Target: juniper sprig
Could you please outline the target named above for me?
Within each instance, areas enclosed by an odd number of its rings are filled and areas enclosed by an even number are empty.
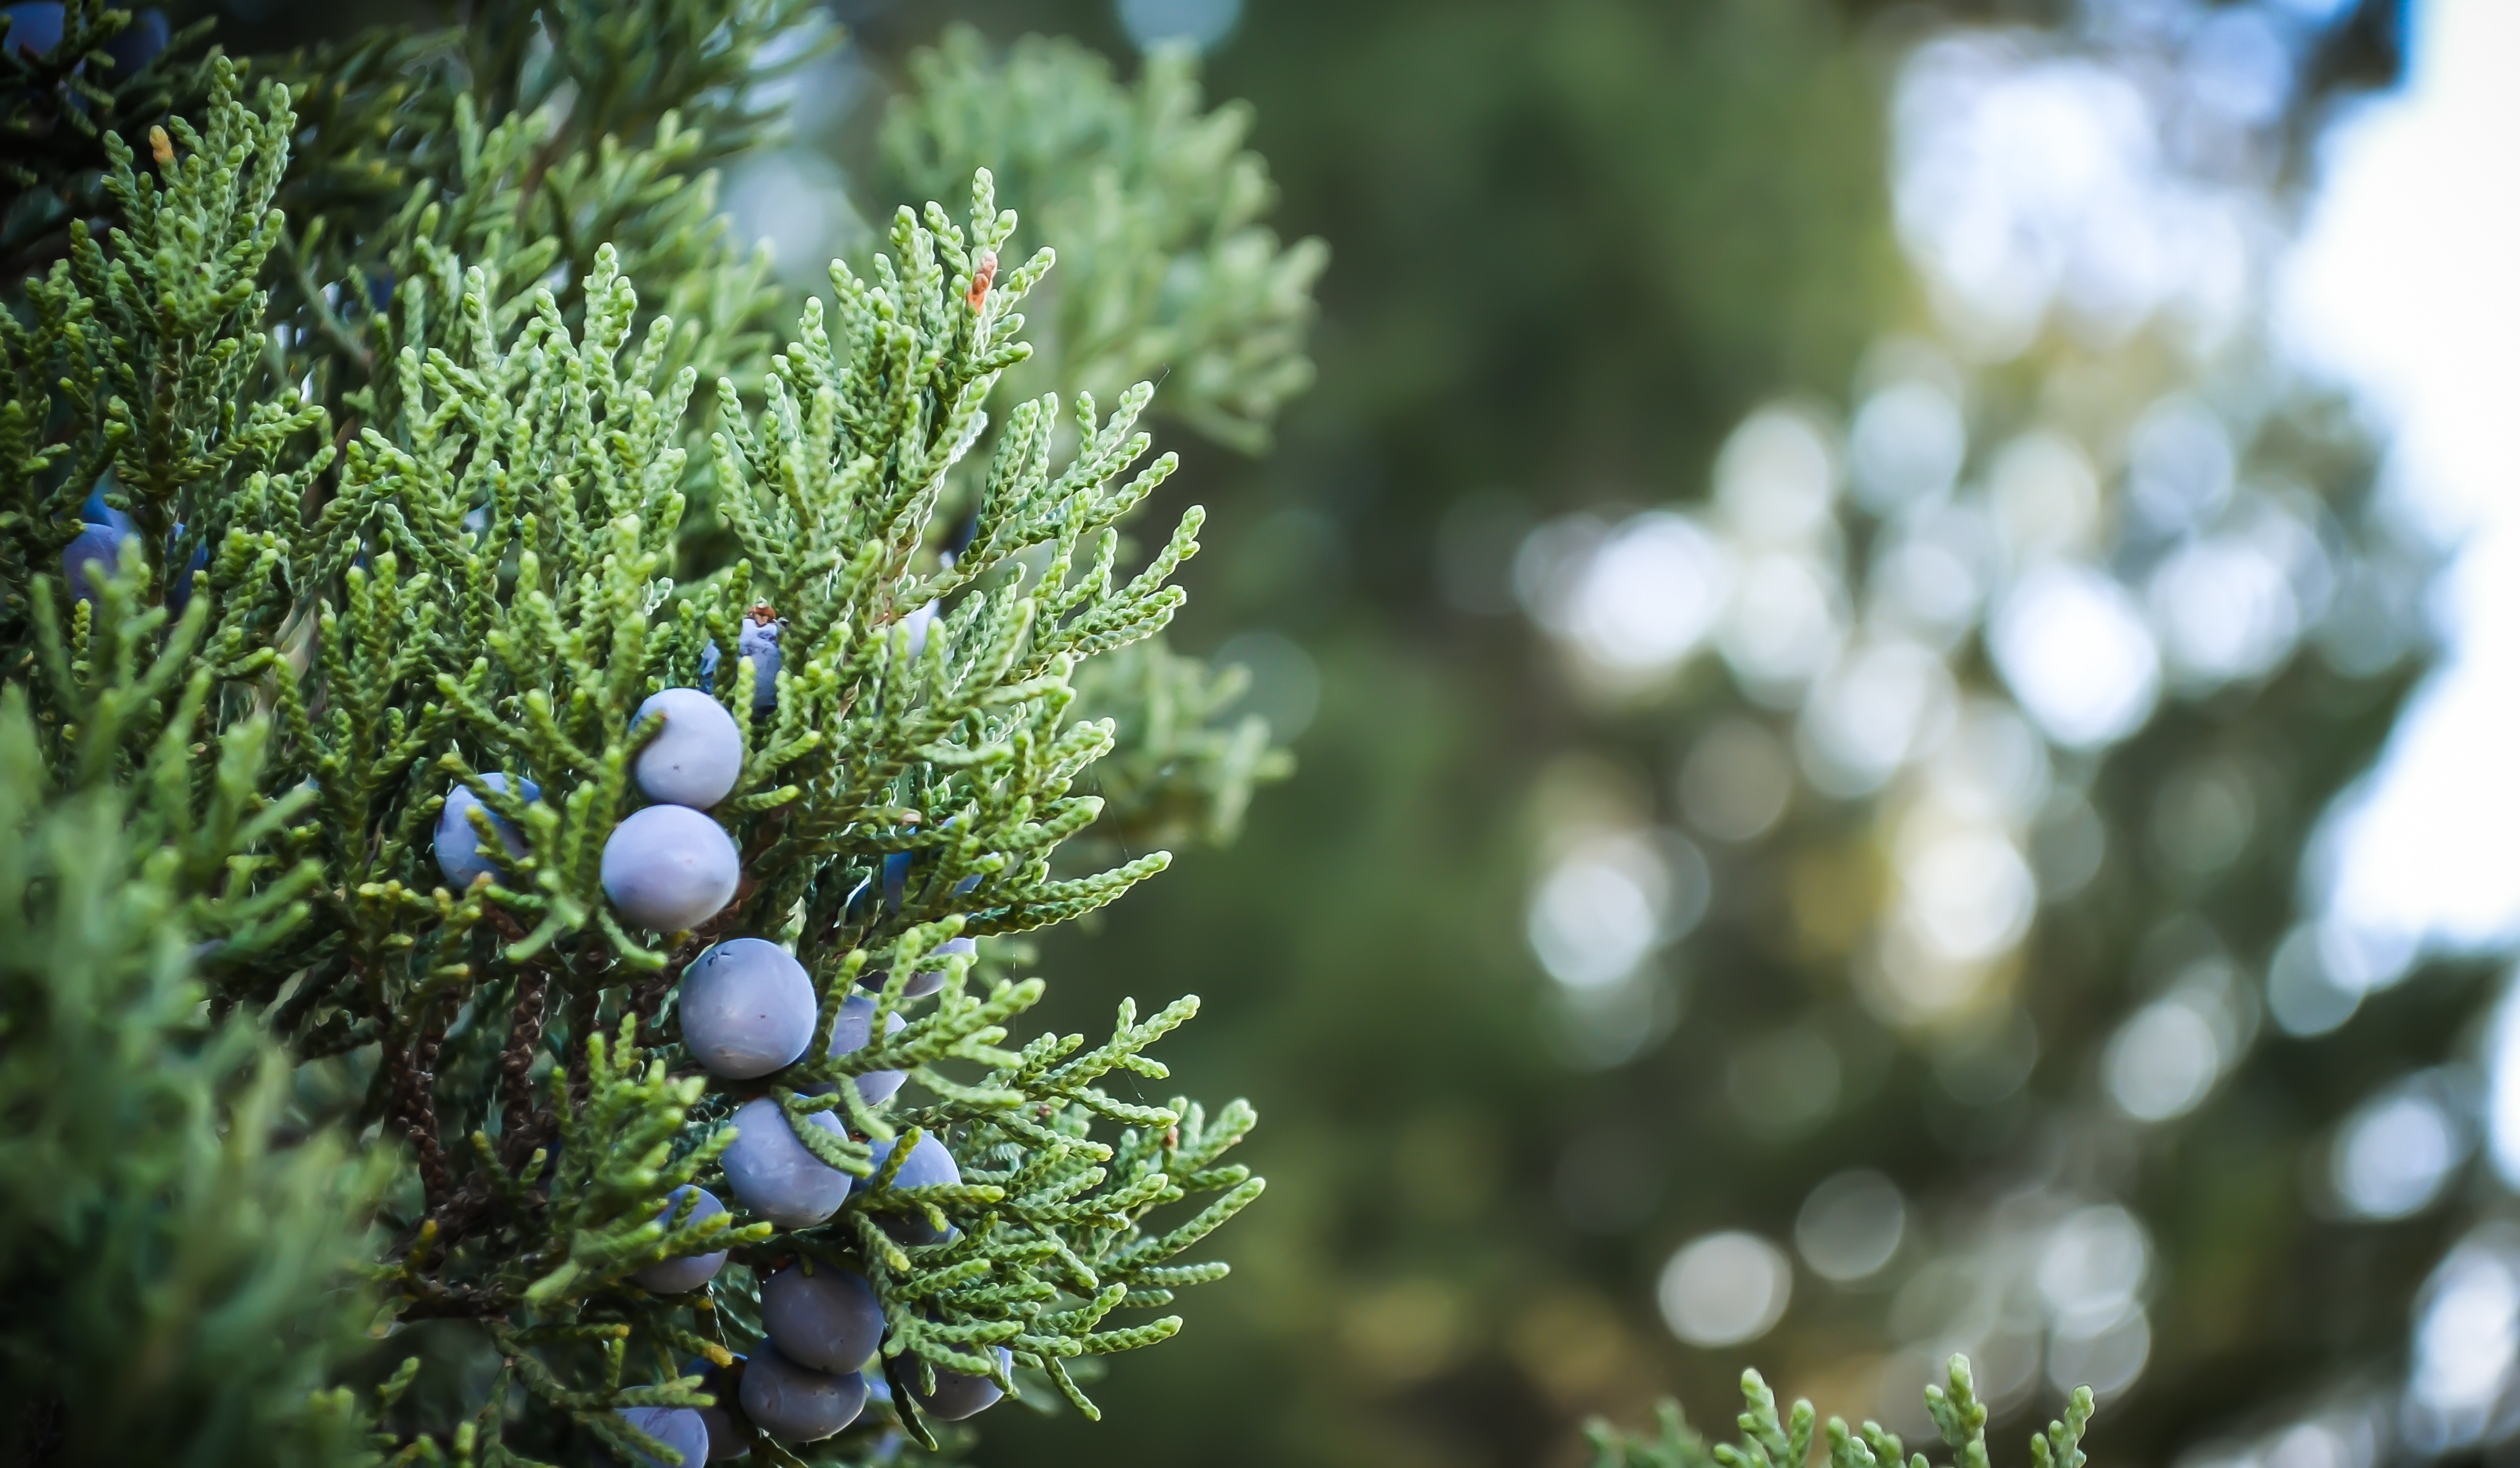
[[[965,1377],[1094,1414],[1077,1363],[1170,1338],[1177,1294],[1226,1271],[1184,1257],[1262,1189],[1228,1154],[1254,1124],[1249,1106],[1125,1100],[1112,1089],[1167,1077],[1148,1049],[1198,1006],[1121,1007],[1108,1039],[1015,1033],[1046,989],[992,939],[1081,917],[1165,867],[1166,852],[1107,860],[1106,804],[1198,834],[1228,831],[1253,782],[1283,771],[1262,726],[1213,727],[1235,683],[1149,643],[1182,604],[1174,574],[1198,550],[1195,507],[1142,556],[1126,534],[1174,470],[1142,424],[1152,387],[1002,400],[1001,381],[1030,359],[1023,308],[1053,269],[974,169],[968,214],[903,208],[864,269],[838,264],[779,353],[755,349],[762,275],[707,284],[733,260],[721,228],[668,196],[767,125],[710,68],[645,76],[607,17],[562,6],[540,19],[556,48],[505,57],[479,35],[383,41],[292,62],[297,90],[213,56],[198,121],[171,116],[141,150],[106,133],[100,210],[0,319],[10,390],[0,421],[0,662],[23,762],[53,787],[113,799],[216,1023],[296,1067],[289,1126],[394,1163],[373,1204],[338,1203],[343,1237],[376,1227],[359,1302],[395,1371],[364,1401],[328,1391],[301,1420],[367,1427],[383,1460],[526,1463],[583,1441],[654,1457],[698,1406],[725,1408],[759,1339],[758,1283],[797,1262],[863,1276],[882,1310],[878,1405],[826,1446],[774,1439],[742,1410],[728,1418],[758,1462],[842,1461],[888,1431],[937,1445],[923,1410]],[[676,996],[697,959],[736,938],[790,950],[811,990],[807,1043],[714,1069],[686,1045]],[[818,1212],[755,1207],[729,1150],[747,1136],[828,1182]],[[639,762],[673,722],[710,722],[705,778],[666,779]],[[722,17],[747,55],[796,22],[796,7],[770,3]],[[685,899],[633,898],[632,869],[679,872]],[[726,851],[724,886],[696,881],[692,839]],[[1083,708],[1086,670],[1135,655],[1127,671]],[[308,1389],[358,1374],[338,1351]],[[694,551],[703,509],[727,555]],[[658,1267],[723,1251],[714,1273]]]

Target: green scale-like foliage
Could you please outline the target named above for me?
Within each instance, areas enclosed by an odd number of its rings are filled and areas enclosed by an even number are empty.
[[[513,290],[547,284],[573,329],[589,307],[580,290],[607,246],[617,269],[649,284],[642,322],[668,316],[683,328],[668,349],[667,368],[694,363],[754,382],[780,325],[765,254],[739,248],[717,202],[715,166],[776,134],[779,115],[754,98],[819,53],[832,37],[806,0],[747,0],[722,5],[647,0],[634,4],[486,5],[463,28],[416,35],[384,34],[290,58],[278,66],[309,126],[280,200],[295,220],[278,277],[273,370],[347,421],[392,422],[397,360],[406,343],[444,348],[449,322],[424,317],[415,329],[391,307],[396,284],[430,270],[435,251],[496,264]],[[800,40],[774,62],[762,51],[781,36]]]
[[[57,780],[139,788],[183,881],[214,1013],[243,1012],[297,1058],[310,1126],[343,1125],[406,1150],[382,1210],[375,1333],[465,1321],[497,1363],[461,1426],[415,1424],[394,1403],[430,1397],[426,1370],[387,1383],[381,1448],[395,1461],[522,1461],[576,1435],[649,1451],[612,1409],[706,1400],[680,1362],[748,1349],[757,1272],[796,1255],[862,1269],[886,1306],[883,1368],[903,1388],[939,1365],[1050,1388],[1092,1414],[1068,1363],[1166,1339],[1174,1292],[1224,1272],[1180,1257],[1261,1189],[1224,1155],[1253,1123],[1249,1108],[1122,1102],[1102,1084],[1165,1076],[1146,1048],[1196,1010],[1187,998],[1142,1022],[1125,1003],[1109,1041],[1010,1035],[1044,984],[937,947],[958,935],[1014,934],[1089,913],[1167,865],[1162,852],[1100,869],[1058,858],[1102,809],[1077,782],[1115,744],[1112,723],[1076,717],[1076,670],[1159,631],[1182,599],[1170,576],[1196,548],[1196,510],[1131,574],[1119,526],[1172,471],[1136,425],[1151,390],[1015,403],[978,464],[992,389],[1027,354],[1017,306],[1053,265],[1048,248],[989,276],[1016,229],[979,173],[968,224],[903,209],[868,277],[834,266],[832,322],[814,305],[761,380],[756,408],[722,378],[706,475],[740,558],[688,586],[670,578],[685,504],[695,337],[643,306],[610,248],[597,248],[572,312],[538,274],[564,256],[551,242],[448,227],[446,200],[421,197],[398,219],[392,316],[362,328],[389,353],[336,416],[267,353],[282,243],[292,96],[267,82],[248,107],[235,67],[217,62],[204,130],[175,121],[145,163],[108,138],[117,226],[100,241],[84,227],[4,328],[12,393],[0,417],[0,658],[32,711],[27,737]],[[744,885],[698,932],[638,931],[608,908],[598,871],[606,837],[638,804],[628,767],[658,723],[632,717],[654,690],[696,685],[714,646],[717,691],[745,731],[742,780],[714,813],[742,852]],[[823,995],[816,1043],[787,1071],[737,1087],[693,1073],[666,1001],[686,963],[738,934],[790,943]],[[688,1181],[717,1189],[735,1105],[771,1094],[808,1149],[868,1182],[823,1226],[786,1231],[744,1216],[658,1222],[665,1194]],[[514,859],[477,816],[497,875],[445,891],[428,835],[459,781],[526,835]],[[59,559],[91,484],[134,519],[119,572],[74,604]],[[957,1186],[895,1188],[868,1143],[941,1136],[965,1169]],[[738,623],[764,603],[787,622],[775,707],[753,714]],[[732,1248],[737,1265],[698,1297],[650,1298],[628,1275],[700,1247]],[[878,973],[876,1043],[827,1058],[840,1001]],[[889,1426],[933,1441],[900,1389],[864,1430],[812,1450],[820,1462]],[[873,1218],[920,1211],[954,1230],[946,1243],[903,1248]],[[837,1081],[876,1069],[907,1070],[917,1090],[878,1108]],[[927,544],[943,504],[975,506],[976,525],[957,557]],[[883,899],[885,858],[912,859],[898,905]],[[485,783],[492,771],[541,786],[530,804]],[[906,998],[922,967],[946,974],[932,1000]],[[802,1123],[821,1109],[845,1118],[845,1140]],[[903,619],[940,608],[920,652]],[[758,1459],[800,1460],[763,1438]]]
[[[1799,1401],[1780,1418],[1775,1395],[1757,1370],[1749,1370],[1741,1378],[1745,1408],[1735,1419],[1742,1438],[1736,1443],[1712,1445],[1688,1425],[1676,1402],[1663,1402],[1654,1435],[1638,1438],[1597,1421],[1586,1429],[1595,1453],[1594,1468],[1799,1468],[1811,1462],[1818,1418],[1809,1401]],[[1952,1468],[1989,1468],[1986,1405],[1976,1395],[1967,1357],[1955,1355],[1948,1363],[1947,1385],[1928,1385],[1924,1391],[1928,1413],[1952,1458]],[[1833,1416],[1825,1423],[1825,1458],[1828,1468],[1932,1468],[1924,1452],[1908,1453],[1899,1437],[1868,1420],[1856,1429]],[[2086,1468],[2081,1443],[2095,1406],[2090,1388],[2079,1387],[2069,1396],[2063,1417],[2031,1437],[2031,1468]]]

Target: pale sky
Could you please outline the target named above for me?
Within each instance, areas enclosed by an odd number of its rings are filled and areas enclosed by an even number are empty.
[[[2408,79],[2404,90],[2361,105],[2335,120],[2322,144],[2319,193],[2279,289],[2278,331],[2299,359],[2350,387],[2389,445],[2384,476],[2393,499],[2457,556],[2435,596],[2448,655],[2414,696],[2362,800],[2340,815],[2326,905],[2350,924],[2420,934],[2437,948],[2491,948],[2520,937],[2520,4],[2512,0],[2413,0]]]

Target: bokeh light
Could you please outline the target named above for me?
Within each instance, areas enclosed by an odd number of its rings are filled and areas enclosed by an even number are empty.
[[[2434,1078],[2417,1078],[2386,1088],[2355,1109],[2341,1124],[2330,1152],[2329,1179],[2338,1199],[2349,1213],[2369,1220],[2392,1220],[2417,1213],[2438,1199],[2469,1149],[2466,1128]]]
[[[1595,836],[1558,860],[1544,875],[1532,897],[1527,923],[1528,939],[1545,968],[1561,983],[1576,989],[1600,989],[1626,977],[1662,942],[1673,900],[1673,873],[1650,842],[1630,832]]]
[[[2508,1223],[2488,1223],[2458,1242],[2435,1268],[2418,1301],[2406,1403],[2406,1429],[2416,1450],[2435,1454],[2474,1444],[2496,1425],[2495,1411],[2511,1383],[2515,1362],[2520,1360],[2520,1240]]]
[[[2054,560],[2034,567],[2011,587],[1990,629],[1990,652],[1996,666],[2031,717],[2058,743],[2079,748],[2108,744],[2129,735],[2151,714],[2159,689],[2159,656],[2153,638],[2132,597],[2118,582],[2089,567]]]
[[[1710,1347],[1733,1346],[1764,1335],[1782,1315],[1791,1296],[1791,1265],[1782,1252],[1766,1240],[1746,1231],[1724,1231],[1696,1239],[1674,1253],[1661,1273],[1656,1296],[1671,1332],[1691,1346]]]
[[[1857,1169],[1829,1176],[1811,1191],[1796,1218],[1794,1239],[1805,1262],[1821,1277],[1840,1284],[1873,1277],[1892,1261],[1906,1233],[1907,1208],[1899,1188],[1889,1178],[1873,1170]]]

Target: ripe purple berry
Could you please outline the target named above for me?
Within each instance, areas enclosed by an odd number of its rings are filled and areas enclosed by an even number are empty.
[[[433,845],[437,863],[449,885],[459,892],[470,887],[476,878],[486,873],[497,879],[499,870],[481,850],[478,834],[469,813],[479,810],[486,814],[510,857],[519,857],[527,850],[523,834],[511,823],[490,810],[469,786],[458,784],[448,794],[436,825]],[[506,775],[494,772],[480,777],[483,786],[503,793],[509,789]],[[540,788],[533,780],[521,780],[522,798],[529,803],[540,800]]]
[[[630,1278],[641,1287],[654,1294],[680,1294],[702,1286],[715,1276],[728,1258],[728,1251],[720,1250],[709,1253],[666,1259],[636,1271]],[[723,1204],[707,1190],[691,1185],[675,1187],[656,1219],[670,1228],[687,1226],[727,1212]],[[687,1196],[696,1196],[697,1202],[686,1205]]]
[[[889,1185],[895,1189],[961,1183],[959,1166],[945,1145],[932,1134],[924,1134],[911,1150]],[[951,1236],[952,1229],[938,1230],[922,1208],[900,1212],[878,1213],[877,1223],[891,1236],[904,1244],[919,1245],[942,1242]],[[893,1150],[894,1142],[878,1141],[873,1144],[875,1166],[879,1171]]]
[[[813,1369],[836,1373],[858,1371],[880,1345],[886,1322],[871,1283],[854,1271],[823,1264],[809,1273],[803,1266],[792,1266],[772,1275],[760,1289],[760,1318],[765,1335],[787,1359]]]
[[[715,699],[698,689],[677,688],[661,690],[642,703],[633,722],[644,721],[652,713],[662,713],[665,725],[639,752],[632,765],[633,779],[650,801],[700,809],[712,808],[734,788],[741,772],[743,738],[732,715]]]
[[[859,1049],[868,1045],[876,1002],[863,995],[851,995],[841,1005],[827,1053],[833,1058]],[[862,1073],[854,1078],[859,1094],[868,1106],[879,1105],[897,1092],[906,1080],[906,1071],[886,1069]],[[828,1093],[832,1088],[827,1083],[812,1083],[796,1088],[802,1093],[812,1095]],[[906,1021],[898,1012],[888,1017],[886,1036],[905,1028]]]
[[[854,1181],[849,1175],[826,1166],[797,1139],[777,1101],[765,1095],[744,1104],[732,1119],[739,1134],[723,1155],[722,1164],[737,1199],[754,1212],[784,1227],[805,1227],[830,1218],[846,1198]],[[838,1120],[827,1111],[809,1115],[804,1122],[839,1138],[847,1134]]]
[[[868,1392],[863,1377],[855,1372],[836,1374],[813,1370],[787,1359],[773,1345],[765,1343],[749,1357],[739,1394],[742,1408],[754,1425],[772,1437],[788,1443],[817,1442],[834,1435],[849,1425],[862,1412]]]
[[[758,938],[737,938],[713,946],[687,968],[680,985],[679,1010],[684,1042],[696,1060],[713,1075],[730,1080],[755,1079],[787,1066],[803,1054],[813,1038],[818,1001],[805,969],[781,946]]]
[[[925,1392],[919,1391],[916,1368],[910,1373],[912,1396],[926,1415],[942,1421],[961,1421],[976,1414],[1001,1401],[1005,1393],[991,1378],[938,1367],[934,1369],[934,1390]],[[1012,1370],[1012,1355],[1007,1347],[998,1347],[995,1351],[1003,1370]]]
[[[635,925],[662,932],[690,929],[722,910],[735,893],[740,879],[740,858],[729,835],[711,818],[682,805],[654,805],[639,810],[621,823],[608,837],[601,859],[601,881],[613,906]]]
[[[697,1468],[706,1460],[709,1447],[708,1434],[699,1412],[692,1408],[651,1407],[618,1408],[617,1414],[626,1424],[660,1442],[679,1455],[679,1468]],[[640,1452],[635,1455],[637,1468],[662,1468],[676,1460]]]

